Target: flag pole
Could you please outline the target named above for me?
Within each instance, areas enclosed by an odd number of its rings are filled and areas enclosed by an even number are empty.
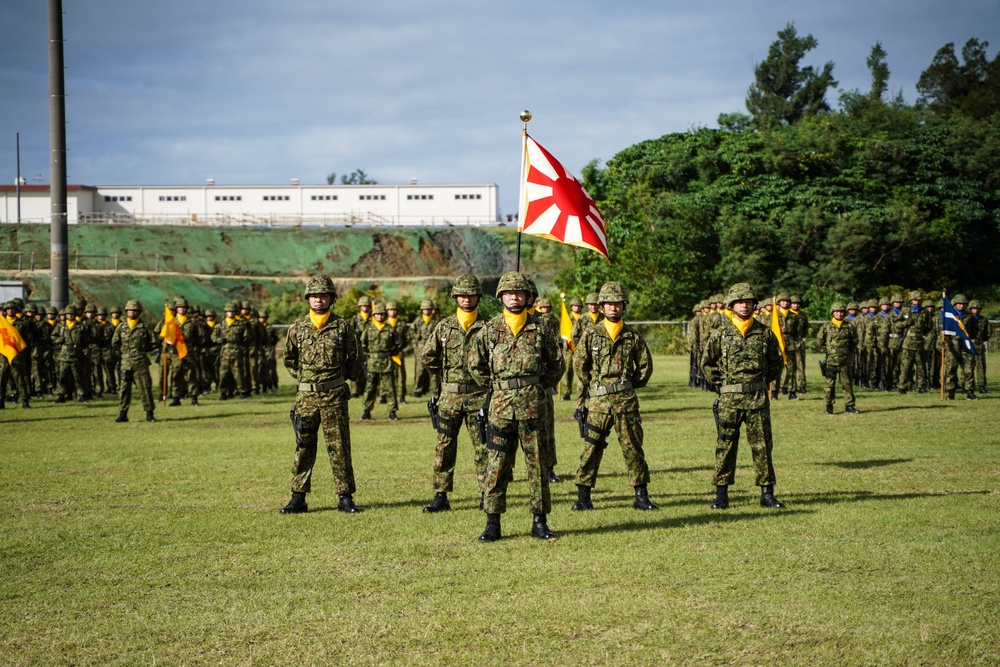
[[[522,138],[522,153],[519,197],[518,228],[516,258],[516,271],[520,271],[520,263],[522,230],[523,222],[525,218],[526,208],[526,204],[525,200],[527,156],[527,124],[533,116],[529,110],[525,109],[520,112],[519,117],[523,123]]]

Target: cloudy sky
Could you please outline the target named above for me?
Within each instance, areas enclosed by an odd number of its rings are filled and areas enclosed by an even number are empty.
[[[715,127],[719,113],[741,111],[754,69],[787,22],[819,41],[803,65],[833,62],[839,90],[867,89],[871,80],[864,60],[877,40],[888,52],[891,91],[916,100],[915,82],[941,46],[953,41],[958,52],[970,37],[989,41],[991,59],[1000,47],[1000,0],[717,0],[710,2],[663,0],[503,0],[368,0],[352,2],[308,0],[63,0],[68,126],[68,179],[71,184],[200,184],[210,177],[218,184],[325,183],[328,173],[347,174],[359,167],[380,183],[498,183],[502,213],[516,212],[521,140],[518,112],[525,107],[534,114],[528,132],[574,173],[594,158],[604,161],[635,142],[697,127]],[[49,183],[47,3],[41,0],[0,0],[0,182],[15,182],[15,132],[21,136],[21,174],[31,183]]]

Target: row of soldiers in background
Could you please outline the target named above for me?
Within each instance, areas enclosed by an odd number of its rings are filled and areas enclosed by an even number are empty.
[[[962,315],[962,322],[980,354],[971,354],[955,336],[942,336],[941,304],[926,298],[918,291],[910,291],[908,304],[904,304],[902,294],[868,300],[859,307],[855,302],[844,303],[845,320],[855,326],[857,342],[850,359],[851,378],[855,385],[880,391],[897,391],[903,394],[914,389],[921,394],[940,385],[943,352],[945,387],[951,400],[959,386],[969,399],[976,399],[975,389],[987,394],[986,353],[992,330],[989,320],[981,314],[981,304],[976,300],[969,301],[960,293],[951,302]],[[793,400],[806,391],[805,354],[810,322],[801,309],[802,302],[799,296],[782,293],[776,296],[779,323],[785,343],[787,363],[779,384],[781,392]],[[707,389],[697,362],[711,331],[719,327],[725,316],[721,295],[714,295],[694,308],[695,314],[688,326],[687,334],[691,352],[691,370],[689,382],[690,386]],[[754,316],[765,326],[771,327],[773,305],[769,302],[759,306]]]
[[[55,394],[57,404],[72,401],[86,402],[107,393],[118,393],[121,368],[121,352],[114,345],[114,332],[124,322],[121,309],[116,306],[110,309],[80,302],[65,306],[61,311],[54,307],[43,309],[16,299],[3,304],[3,314],[18,331],[27,347],[10,362],[0,354],[0,408],[5,407],[6,400],[17,400],[23,408],[30,408],[30,399]],[[177,298],[172,306],[187,347],[187,355],[181,360],[175,347],[166,344],[153,351],[160,362],[160,387],[169,387],[165,396],[172,398],[172,405],[179,405],[181,398],[190,397],[195,405],[199,395],[218,389],[222,400],[277,389],[275,348],[280,336],[269,324],[266,311],[255,313],[250,302],[231,302],[226,305],[225,318],[218,322],[214,311],[190,307],[185,299]],[[163,325],[160,321],[153,329],[158,333]]]

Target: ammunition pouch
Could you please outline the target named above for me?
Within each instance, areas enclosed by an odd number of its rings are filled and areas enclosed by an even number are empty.
[[[719,401],[717,398],[713,404],[713,414],[717,429],[717,438],[722,441],[730,441],[734,442],[738,440],[739,435],[737,430],[739,423],[730,423],[722,420],[719,414]],[[726,430],[735,430],[732,434],[727,433]]]
[[[296,406],[292,406],[289,415],[295,433],[296,447],[300,449],[316,448],[318,441],[318,429],[311,431],[302,425],[296,413]]]

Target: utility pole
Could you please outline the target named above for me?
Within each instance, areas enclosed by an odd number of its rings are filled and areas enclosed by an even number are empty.
[[[51,212],[51,304],[59,309],[66,306],[69,300],[67,255],[68,251],[68,239],[66,139],[63,15],[61,0],[48,0],[49,65],[50,85],[50,190]]]

